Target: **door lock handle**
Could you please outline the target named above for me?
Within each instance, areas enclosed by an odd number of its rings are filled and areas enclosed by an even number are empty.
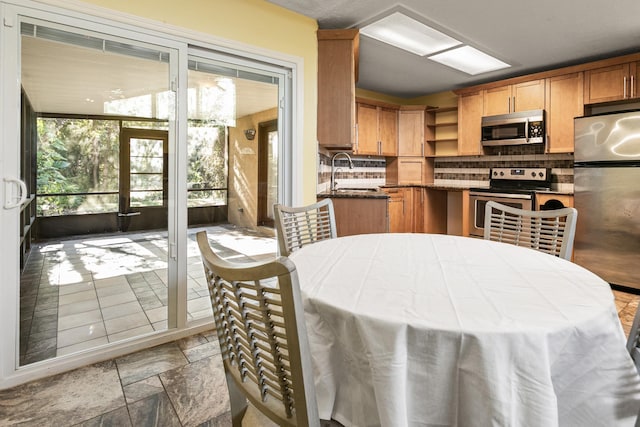
[[[28,193],[26,185],[23,181],[19,179],[9,178],[4,178],[5,188],[4,209],[12,209],[20,206],[26,201]],[[15,188],[15,184],[17,184],[20,191],[17,197],[13,195],[13,189]]]
[[[137,211],[138,212],[119,213],[118,212],[118,217],[128,217],[137,216],[141,214],[141,212]]]

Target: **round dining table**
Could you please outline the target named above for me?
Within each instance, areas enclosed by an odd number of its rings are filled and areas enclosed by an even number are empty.
[[[321,419],[333,419],[347,426],[525,426],[529,427],[578,426],[633,426],[640,408],[640,379],[625,345],[626,341],[609,284],[591,272],[571,262],[535,250],[479,239],[445,235],[388,233],[341,237],[308,245],[289,255],[297,268],[313,365],[317,398]]]

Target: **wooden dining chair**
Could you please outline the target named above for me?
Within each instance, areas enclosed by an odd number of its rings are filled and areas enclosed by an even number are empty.
[[[577,209],[570,207],[552,210],[534,211],[524,210],[504,205],[493,201],[488,201],[485,208],[484,239],[512,244],[527,247],[569,260],[571,260],[577,217]]]
[[[287,258],[281,257],[273,261],[246,263],[236,263],[221,259],[211,248],[205,230],[196,235],[205,271],[226,378],[230,400],[233,426],[240,426],[248,405],[247,401],[262,414],[279,426],[320,426],[310,354],[296,269],[294,264]]]
[[[325,198],[319,202],[309,205],[301,207],[290,207],[279,204],[274,204],[274,213],[277,233],[278,243],[281,255],[286,256],[306,245],[328,239],[337,237],[335,218],[333,204],[330,198]]]

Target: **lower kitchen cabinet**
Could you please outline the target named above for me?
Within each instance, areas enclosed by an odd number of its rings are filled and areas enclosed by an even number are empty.
[[[385,188],[384,191],[389,195],[388,202],[389,226],[389,232],[394,233],[408,233],[413,232],[413,222],[414,218],[413,207],[413,188],[409,187],[405,187],[403,188]]]
[[[360,234],[383,233],[388,232],[388,227],[387,198],[347,197],[336,197],[332,199],[338,236],[344,236]]]

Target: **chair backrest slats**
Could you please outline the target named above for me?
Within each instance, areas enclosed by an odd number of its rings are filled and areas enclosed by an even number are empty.
[[[294,251],[299,249],[309,244],[328,239],[337,237],[336,227],[332,200],[328,198],[310,205],[301,207],[290,207],[279,204],[274,205],[274,213],[280,251],[281,255],[287,256]]]
[[[484,239],[489,240],[503,242],[534,249],[570,260],[571,258],[577,218],[577,209],[569,207],[560,209],[544,211],[528,211],[504,205],[490,200],[486,205],[484,231]]]
[[[295,267],[291,261],[283,257],[273,261],[249,263],[233,263],[218,257],[211,248],[205,232],[198,232],[197,237],[209,290],[216,329],[231,399],[233,423],[237,425],[246,407],[246,400],[238,401],[237,397],[241,395],[248,399],[257,409],[279,425],[319,426],[319,420],[303,311]]]

